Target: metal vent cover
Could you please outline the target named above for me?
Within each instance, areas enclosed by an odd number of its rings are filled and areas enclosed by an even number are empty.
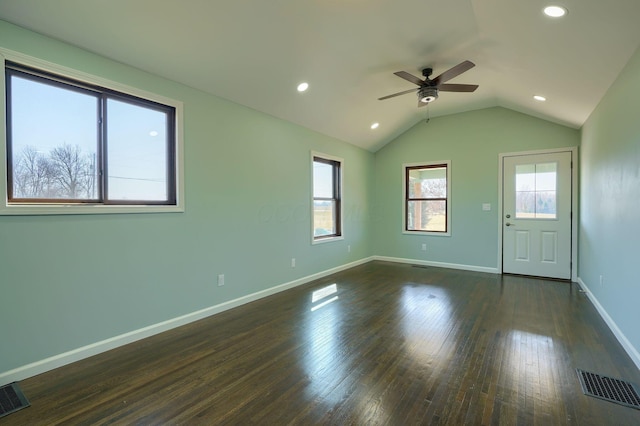
[[[13,381],[13,383],[0,387],[0,418],[26,407],[30,406],[30,404],[20,389],[17,383]]]
[[[590,396],[605,400],[636,409],[640,409],[640,393],[634,384],[623,380],[600,375],[578,369],[576,369],[581,386],[584,394]]]

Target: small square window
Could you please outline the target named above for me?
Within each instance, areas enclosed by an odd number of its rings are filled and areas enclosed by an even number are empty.
[[[517,219],[557,219],[556,203],[557,193],[557,163],[539,163],[537,164],[530,164],[516,165],[516,173],[515,177],[516,181],[515,213]]]

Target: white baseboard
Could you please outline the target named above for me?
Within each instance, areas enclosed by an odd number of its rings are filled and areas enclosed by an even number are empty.
[[[639,370],[640,368],[640,352],[634,347],[607,312],[580,277],[578,277],[578,283],[585,292],[587,296],[610,329],[632,360]]]
[[[320,278],[372,261],[374,257],[369,257],[304,277],[254,293],[184,315],[97,342],[7,371],[0,373],[0,386],[16,381],[22,380],[92,356],[163,332],[254,301],[313,281]]]
[[[304,277],[232,300],[126,333],[35,362],[4,372],[0,373],[0,386],[16,381],[22,380],[121,346],[137,341],[245,304],[310,282],[317,279],[375,260],[471,271],[498,274],[498,268],[410,259],[381,256],[373,256]],[[586,291],[589,298],[636,365],[640,368],[640,355],[591,293],[579,277],[578,282]]]
[[[411,264],[444,268],[463,270],[496,274],[499,274],[498,268],[492,267],[486,267],[471,265],[458,264],[439,262],[421,260],[411,259],[380,256],[373,256],[373,260],[385,261],[399,263]]]

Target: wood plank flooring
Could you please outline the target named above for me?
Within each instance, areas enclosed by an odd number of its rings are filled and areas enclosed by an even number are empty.
[[[640,384],[640,373],[576,284],[380,262],[371,262],[159,335],[93,357],[23,381],[20,385],[33,406],[0,419],[0,425],[112,424],[277,425],[414,425],[640,425],[640,411],[582,395],[575,368],[621,378]]]

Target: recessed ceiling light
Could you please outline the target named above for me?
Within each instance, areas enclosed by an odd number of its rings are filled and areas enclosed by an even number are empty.
[[[303,92],[307,90],[309,86],[309,84],[305,82],[301,82],[297,87],[297,89],[299,92]]]
[[[543,102],[547,100],[546,99],[544,96],[537,95],[536,94],[533,98],[537,101]]]
[[[550,6],[545,7],[543,11],[547,16],[555,18],[562,17],[567,14],[567,9],[561,6],[554,5],[550,5]]]
[[[379,123],[377,122],[375,122],[371,124],[370,128],[373,129],[377,129],[379,127]]]
[[[159,133],[157,131],[153,130],[154,131],[150,131],[149,134],[149,135],[153,137],[158,136]]]

